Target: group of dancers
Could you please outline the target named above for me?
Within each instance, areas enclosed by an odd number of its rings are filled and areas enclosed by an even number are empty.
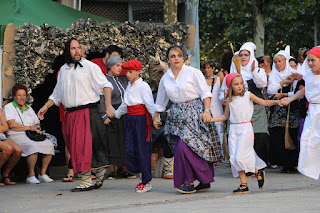
[[[304,78],[306,87],[290,97],[279,100],[264,100],[253,92],[258,88],[266,87],[265,78],[257,68],[251,43],[245,43],[239,52],[239,57],[243,60],[241,72],[232,72],[225,77],[221,87],[226,89],[224,114],[213,118],[211,104],[212,93],[201,70],[183,64],[184,53],[181,47],[175,46],[168,48],[167,56],[170,67],[162,77],[159,84],[155,104],[150,87],[140,76],[142,65],[138,60],[130,60],[124,63],[119,56],[110,57],[106,63],[108,71],[114,66],[119,67],[105,76],[97,65],[81,57],[81,44],[75,39],[70,39],[67,43],[65,51],[66,55],[66,64],[62,67],[58,77],[57,84],[47,103],[39,110],[38,115],[41,120],[50,107],[62,103],[66,108],[66,126],[64,131],[66,140],[66,144],[71,155],[71,161],[75,172],[82,172],[82,183],[71,191],[87,191],[100,188],[104,180],[105,170],[112,162],[112,155],[107,144],[105,127],[111,125],[115,134],[120,131],[113,123],[126,114],[125,136],[124,141],[125,163],[128,171],[135,173],[141,173],[141,179],[135,187],[135,192],[146,192],[152,189],[151,158],[152,138],[151,125],[158,129],[162,125],[160,113],[165,111],[170,100],[172,104],[167,116],[164,131],[170,146],[174,152],[174,186],[179,193],[192,193],[209,189],[214,181],[214,163],[219,162],[222,158],[221,142],[215,122],[230,120],[228,143],[231,167],[233,176],[240,177],[241,185],[232,193],[245,193],[249,192],[245,173],[251,172],[256,174],[259,188],[265,188],[265,170],[266,164],[256,153],[254,149],[254,131],[252,123],[252,118],[255,108],[253,102],[260,106],[285,105],[305,95],[309,103],[309,108],[301,138],[300,153],[298,170],[304,175],[318,179],[320,172],[317,152],[320,148],[319,120],[320,88],[320,47],[314,47],[308,54],[308,62],[311,70],[306,71]],[[121,66],[125,70],[128,84],[124,87],[118,77],[121,71]],[[91,179],[91,169],[96,175],[97,179],[94,185]],[[112,103],[116,97],[119,101],[116,105]],[[200,184],[194,186],[196,179]],[[101,96],[103,105],[99,104]],[[246,68],[248,62],[250,66]]]

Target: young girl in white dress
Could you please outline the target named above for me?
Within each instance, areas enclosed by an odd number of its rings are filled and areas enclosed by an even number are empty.
[[[226,76],[226,84],[229,89],[228,94],[228,99],[224,115],[219,116],[211,119],[211,122],[215,122],[227,120],[230,114],[229,148],[230,160],[233,176],[236,177],[240,176],[241,184],[239,188],[233,191],[233,193],[245,193],[249,192],[245,173],[250,172],[255,173],[258,181],[258,185],[260,189],[265,188],[265,173],[262,169],[266,167],[265,162],[259,158],[254,150],[254,134],[251,120],[254,108],[253,107],[253,102],[265,106],[271,106],[279,103],[279,100],[264,100],[245,90],[244,86],[244,82],[240,74],[236,73],[232,73]]]
[[[281,104],[287,105],[291,102],[304,96],[306,97],[309,103],[308,110],[303,129],[300,142],[300,149],[298,165],[298,171],[304,175],[314,179],[319,179],[320,171],[320,154],[319,156],[320,148],[320,46],[312,48],[308,54],[308,63],[311,69],[312,70],[307,70],[304,76],[305,84],[305,88],[301,89],[294,95],[288,98],[281,99]]]

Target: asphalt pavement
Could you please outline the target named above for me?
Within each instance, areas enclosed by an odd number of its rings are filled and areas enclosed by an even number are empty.
[[[206,212],[215,212],[219,213],[232,212],[242,212],[251,213],[270,212],[274,213],[281,212],[320,212],[320,182],[306,177],[298,173],[280,173],[280,169],[266,169],[266,188],[262,190],[259,189],[255,178],[249,178],[248,182],[250,193],[239,195],[232,194],[232,191],[239,186],[241,180],[232,177],[231,168],[227,165],[223,165],[215,169],[215,182],[211,184],[211,189],[205,192],[201,192],[192,194],[179,194],[173,187],[173,181],[159,178],[154,178],[152,181],[153,190],[145,193],[136,193],[134,189],[140,179],[126,179],[106,180],[100,189],[87,192],[81,192],[73,193],[70,190],[79,184],[79,180],[72,183],[63,183],[61,180],[65,173],[66,167],[57,167],[51,168],[50,173],[55,180],[51,183],[31,184],[19,183],[14,186],[4,186],[0,187],[0,213],[20,213],[56,212],[81,213],[92,212],[96,213],[107,212]]]

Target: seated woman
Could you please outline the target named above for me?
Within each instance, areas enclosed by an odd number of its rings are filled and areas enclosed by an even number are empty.
[[[15,100],[5,106],[4,111],[9,127],[7,134],[9,139],[14,141],[21,146],[22,150],[22,156],[27,158],[28,172],[28,176],[26,180],[27,183],[40,183],[40,181],[47,182],[52,182],[53,180],[46,173],[49,164],[54,154],[54,145],[47,139],[40,141],[34,141],[29,138],[26,134],[25,130],[32,130],[42,134],[40,127],[40,122],[35,112],[30,106],[26,104],[27,92],[27,87],[21,84],[16,84],[12,90],[12,94],[14,99]],[[40,172],[38,179],[35,176],[35,167],[39,153],[43,154]]]
[[[16,183],[9,178],[9,176],[10,172],[19,160],[21,156],[22,152],[22,151],[21,147],[14,142],[15,141],[10,140],[5,136],[4,132],[8,131],[9,128],[4,116],[2,112],[2,110],[0,110],[0,166],[1,172],[2,170],[1,177],[0,186],[7,185],[15,185]],[[4,167],[2,166],[5,165]]]

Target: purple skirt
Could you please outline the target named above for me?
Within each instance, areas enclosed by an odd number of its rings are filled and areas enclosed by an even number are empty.
[[[177,136],[175,141],[174,160],[174,187],[176,188],[184,184],[188,185],[196,180],[204,184],[208,184],[209,183],[214,182],[214,168],[213,164],[205,160],[198,155],[194,152]]]

